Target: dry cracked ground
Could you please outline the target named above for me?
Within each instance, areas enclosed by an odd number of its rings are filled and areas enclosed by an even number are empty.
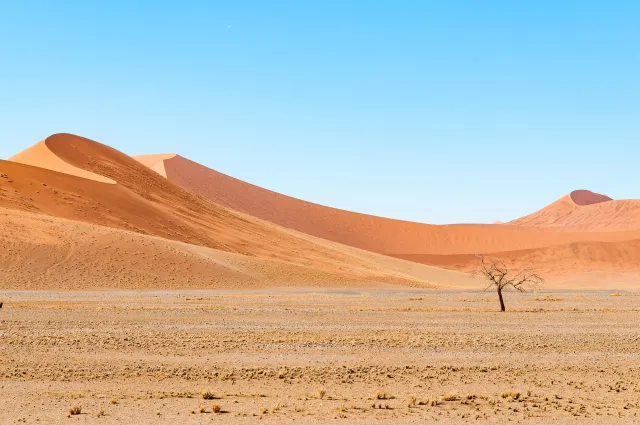
[[[508,313],[496,313],[497,299],[488,293],[385,290],[360,291],[270,290],[249,292],[198,291],[182,292],[0,292],[4,307],[0,311],[0,423],[190,424],[319,423],[514,423],[545,424],[551,422],[597,424],[640,423],[640,295],[599,292],[536,294],[507,294]]]

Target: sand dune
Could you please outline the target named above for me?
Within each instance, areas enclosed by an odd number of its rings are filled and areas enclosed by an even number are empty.
[[[606,196],[584,190],[572,192],[546,207],[527,216],[512,221],[508,224],[521,226],[545,228],[567,231],[595,232],[624,231],[634,231],[640,228],[640,200],[613,200]],[[595,235],[594,239],[601,240]]]
[[[0,289],[22,289],[37,290],[60,289],[104,289],[108,288],[131,289],[215,289],[241,289],[271,286],[319,286],[328,287],[355,286],[403,285],[419,287],[466,287],[474,283],[469,277],[461,273],[438,269],[334,244],[330,246],[319,245],[318,249],[332,251],[341,258],[329,259],[323,268],[312,263],[308,265],[274,259],[247,256],[118,229],[16,210],[0,208],[0,237],[5,251],[0,260]]]
[[[400,284],[427,287],[466,287],[478,284],[462,272],[474,269],[475,253],[495,254],[518,267],[535,266],[551,277],[565,277],[605,271],[613,275],[623,273],[634,275],[640,268],[640,227],[635,208],[638,201],[617,201],[585,191],[573,193],[537,213],[508,224],[465,224],[440,226],[383,218],[336,209],[295,199],[235,179],[171,153],[132,158],[112,148],[79,136],[57,133],[6,161],[0,161],[0,207],[5,208],[0,232],[13,253],[3,259],[7,287],[52,288],[82,288],[89,284],[107,288],[205,288],[308,285]]]
[[[61,134],[46,139],[44,145],[69,166],[107,177],[117,183],[109,184],[71,174],[10,161],[0,161],[0,171],[8,177],[0,180],[0,207],[7,208],[1,228],[7,244],[20,244],[14,256],[5,258],[5,281],[13,287],[78,287],[100,283],[105,287],[232,287],[266,285],[356,284],[364,282],[429,286],[467,280],[463,274],[419,265],[352,248],[280,227],[209,202],[178,187],[124,154],[99,143],[76,136]],[[36,164],[39,157],[30,149],[18,156],[25,162]],[[136,233],[160,238],[143,240]],[[149,255],[140,257],[134,253],[147,250]],[[105,231],[106,227],[130,232]],[[59,274],[55,279],[52,270]]]
[[[588,240],[611,242],[640,238],[640,224],[632,231],[627,231],[628,226],[610,227],[613,231],[587,235],[582,231],[560,232],[555,229],[539,229],[534,227],[499,224],[485,224],[433,225],[390,219],[336,209],[308,202],[270,191],[228,176],[176,155],[163,160],[167,179],[214,202],[271,222],[325,239],[376,252],[395,256],[422,254],[438,255],[469,254],[480,252],[489,253],[548,247]],[[150,162],[147,157],[135,157],[142,162]]]
[[[492,257],[504,260],[506,264],[512,267],[535,266],[537,271],[555,281],[562,280],[580,275],[586,280],[593,281],[601,276],[586,276],[597,272],[604,273],[614,277],[624,275],[628,278],[633,278],[640,283],[640,240],[631,240],[618,242],[600,242],[586,241],[535,249],[512,251],[493,253]],[[472,271],[477,269],[478,260],[473,254],[449,255],[432,255],[418,254],[416,255],[400,255],[396,257],[425,264],[461,271]],[[597,287],[592,281],[589,286]]]
[[[176,154],[169,153],[165,154],[152,154],[133,157],[144,165],[166,178],[167,176],[165,168],[165,161],[172,158],[176,156]]]
[[[47,140],[43,140],[8,159],[13,162],[44,168],[54,171],[96,181],[106,183],[115,184],[115,181],[104,176],[74,166],[67,162],[63,161],[60,157],[53,153],[47,144]]]

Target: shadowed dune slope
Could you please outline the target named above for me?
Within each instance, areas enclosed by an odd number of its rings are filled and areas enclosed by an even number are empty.
[[[45,147],[69,167],[62,172],[34,166],[40,156],[28,154],[29,150],[13,157],[24,162],[0,161],[0,173],[7,176],[0,179],[0,207],[18,211],[26,217],[30,213],[44,215],[165,238],[169,251],[176,249],[174,241],[190,245],[189,252],[197,251],[197,256],[211,257],[210,250],[203,254],[205,247],[215,250],[217,259],[222,251],[244,255],[242,260],[259,269],[275,270],[256,280],[260,282],[296,282],[302,285],[320,280],[303,276],[323,276],[328,282],[373,282],[429,286],[435,283],[463,281],[467,278],[459,273],[424,266],[367,252],[320,239],[272,224],[226,208],[189,193],[121,152],[88,139],[66,134],[57,134],[43,141]],[[117,276],[135,251],[126,241],[137,236],[118,236],[108,248],[103,244],[104,250],[91,250],[91,240],[84,233],[96,233],[82,228],[64,226],[68,230],[54,232],[61,241],[48,245],[40,241],[34,250],[20,251],[11,264],[21,265],[12,269],[16,273],[38,263],[47,264],[42,258],[59,258],[66,249],[82,239],[85,243],[72,251],[73,255],[83,252],[94,252],[96,256],[105,255],[105,267]],[[171,269],[165,268],[167,261],[150,262],[149,258],[133,261],[140,270],[158,270],[177,279],[173,288],[190,287],[193,281],[176,278],[178,274],[193,275],[195,266],[191,259]],[[30,225],[16,226],[16,215],[1,225],[2,230],[20,228],[20,232],[12,232],[5,239],[8,244],[23,235],[28,235],[22,242],[38,241],[37,235],[49,235],[52,221],[31,221]],[[105,177],[117,183],[105,183],[76,175],[74,168]],[[244,272],[229,281],[254,285]],[[206,271],[216,276],[228,277],[229,270],[224,267]],[[53,288],[61,282],[52,278],[49,285]],[[287,265],[279,268],[270,266],[275,262]],[[62,258],[61,264],[69,264],[69,260]],[[153,286],[150,281],[140,287]],[[121,246],[117,238],[124,238]],[[57,264],[53,269],[62,270]]]
[[[564,231],[599,232],[622,231],[635,231],[640,228],[640,200],[613,200],[606,196],[584,190],[579,190],[563,197],[544,208],[527,216],[512,221],[508,224],[527,227],[550,228]],[[597,235],[592,238],[598,239]]]
[[[587,240],[604,241],[622,241],[640,237],[640,225],[636,231],[603,232],[596,234],[586,234],[582,232],[559,232],[554,229],[540,229],[533,227],[498,224],[475,225],[471,224],[447,225],[433,225],[390,219],[336,209],[300,200],[261,188],[215,171],[182,157],[176,155],[163,160],[166,176],[171,181],[214,202],[268,221],[322,238],[379,253],[399,256],[420,254],[441,255],[501,252],[554,246]],[[135,158],[143,162],[154,162],[143,156]]]
[[[536,265],[536,270],[548,276],[560,277],[569,276],[577,272],[583,273],[599,271],[612,273],[627,272],[640,272],[640,240],[631,240],[616,242],[603,242],[585,241],[562,245],[533,249],[493,253],[490,257],[503,259],[509,266],[516,267],[524,265]],[[478,259],[472,254],[448,255],[419,255],[399,255],[395,257],[408,260],[463,271],[471,271],[477,269]]]

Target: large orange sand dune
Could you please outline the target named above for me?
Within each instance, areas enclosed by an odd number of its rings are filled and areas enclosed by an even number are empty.
[[[97,284],[107,287],[217,287],[213,282],[234,282],[230,286],[265,284],[318,284],[323,280],[330,285],[345,282],[391,283],[424,286],[451,284],[468,280],[464,275],[419,265],[355,249],[277,226],[213,203],[188,192],[122,153],[91,140],[67,134],[57,134],[11,159],[22,162],[0,161],[0,172],[8,177],[0,179],[0,207],[7,208],[0,229],[3,238],[16,252],[4,257],[5,286],[80,287]],[[139,276],[137,285],[132,279],[117,277],[132,274]],[[134,234],[156,236],[164,239],[142,239]],[[132,258],[135,252],[147,250],[149,255]],[[101,226],[118,229],[127,233],[100,230]],[[165,277],[156,281],[150,278],[158,273]],[[168,252],[175,252],[175,261],[169,261]],[[88,228],[73,223],[78,221],[93,226]],[[229,258],[220,252],[239,254]],[[53,163],[55,171],[45,168]]]
[[[391,219],[356,213],[315,204],[270,191],[217,172],[178,155],[167,154],[135,157],[140,162],[152,167],[173,182],[216,203],[311,235],[368,250],[437,266],[467,270],[474,268],[476,263],[466,260],[460,263],[457,256],[467,259],[474,258],[474,253],[487,253],[512,259],[517,266],[539,266],[550,274],[565,275],[593,270],[594,264],[611,271],[620,266],[629,269],[640,269],[637,259],[628,246],[635,246],[633,240],[640,239],[640,201],[611,201],[603,196],[582,191],[576,192],[547,208],[553,212],[552,219],[545,213],[539,215],[537,220],[521,219],[508,224],[486,224],[432,225]],[[584,224],[567,228],[560,225],[559,216],[567,224],[580,222]],[[596,227],[599,232],[587,232]],[[572,201],[572,197],[576,199],[581,206]]]

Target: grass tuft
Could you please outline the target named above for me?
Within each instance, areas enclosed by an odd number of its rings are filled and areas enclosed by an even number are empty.
[[[458,400],[458,396],[457,393],[453,392],[448,392],[443,396],[443,400],[446,401],[454,401]]]
[[[390,398],[388,394],[385,392],[377,392],[376,397],[377,400],[386,400]]]
[[[216,398],[213,392],[212,392],[208,390],[202,392],[202,398],[205,400],[212,400]]]

